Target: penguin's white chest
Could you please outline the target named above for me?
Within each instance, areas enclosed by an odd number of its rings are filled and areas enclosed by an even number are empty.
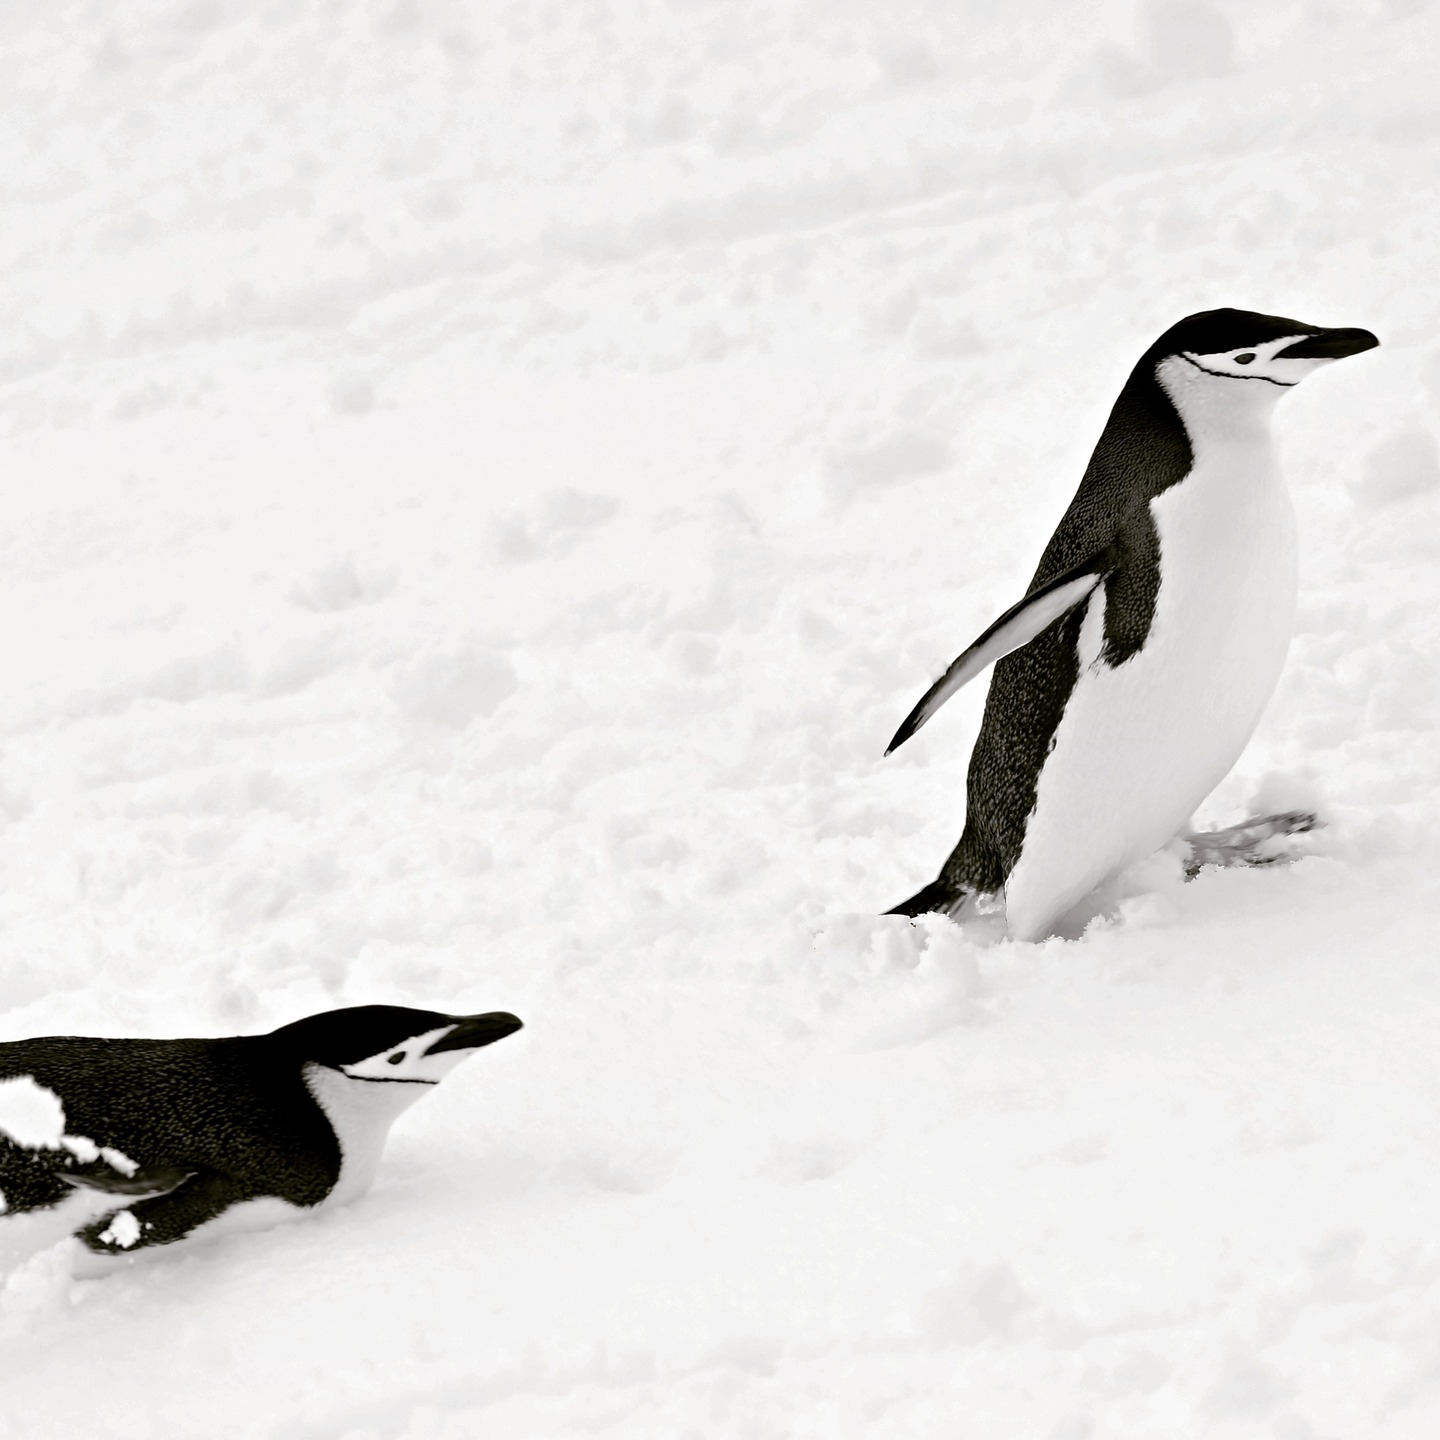
[[[1105,605],[1103,587],[1089,599],[1079,644],[1080,673],[1041,773],[1022,851],[1005,887],[1010,933],[1021,939],[1041,938],[1062,915],[1109,875],[1167,843],[1232,767],[1254,731],[1278,681],[1292,630],[1297,586],[1294,512],[1273,460],[1268,434],[1253,433],[1207,443],[1187,477],[1150,502],[1159,537],[1160,581],[1155,613],[1146,643],[1130,660],[1112,669],[1101,657]]]
[[[305,1067],[306,1085],[326,1115],[334,1131],[341,1150],[341,1170],[334,1187],[321,1205],[328,1207],[346,1204],[365,1194],[373,1182],[392,1122],[430,1089],[430,1083],[380,1082],[354,1078],[325,1067],[314,1065]]]

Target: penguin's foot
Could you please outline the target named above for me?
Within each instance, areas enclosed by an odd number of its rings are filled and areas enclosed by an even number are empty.
[[[930,913],[946,915],[953,919],[958,919],[970,908],[978,893],[966,888],[954,889],[940,878],[924,887],[914,895],[885,913],[907,916],[913,918]]]
[[[1190,850],[1185,862],[1186,877],[1191,880],[1206,866],[1230,867],[1235,866],[1251,867],[1290,863],[1300,856],[1281,842],[1287,837],[1307,833],[1323,825],[1312,812],[1291,811],[1252,819],[1219,831],[1188,834],[1182,837]]]
[[[114,1255],[180,1240],[198,1227],[251,1195],[227,1177],[212,1171],[198,1170],[190,1173],[173,1189],[141,1200],[130,1206],[110,1212],[76,1232],[77,1237],[93,1254]]]

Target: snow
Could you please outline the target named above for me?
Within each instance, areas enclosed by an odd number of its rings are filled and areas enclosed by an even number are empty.
[[[63,1104],[54,1092],[36,1082],[32,1076],[24,1075],[0,1080],[0,1138],[19,1146],[30,1149],[60,1149],[64,1138],[65,1116]]]
[[[130,1210],[120,1210],[113,1217],[100,1237],[104,1242],[127,1249],[135,1244],[140,1237],[141,1232],[140,1223]]]
[[[0,1141],[35,1150],[66,1150],[84,1165],[101,1159],[127,1177],[133,1175],[139,1166],[117,1148],[97,1145],[91,1137],[65,1132],[66,1117],[63,1102],[55,1092],[37,1082],[33,1076],[23,1075],[0,1080]]]
[[[345,1437],[349,1440],[670,1436],[1431,1437],[1440,1423],[1440,1059],[1436,1058],[1440,736],[1437,189],[1439,7],[1391,0],[1212,0],[682,4],[92,2],[4,9],[0,357],[5,506],[0,518],[0,1036],[242,1034],[348,1002],[518,1013],[526,1030],[477,1056],[397,1123],[370,1194],[348,1207],[79,1275],[64,1245],[17,1263],[0,1293],[0,1435]],[[1294,868],[1183,876],[1164,853],[1112,884],[1072,939],[1010,944],[1001,925],[877,917],[932,876],[961,829],[964,769],[984,695],[975,684],[889,760],[883,746],[934,675],[1019,594],[1136,356],[1176,318],[1219,304],[1376,331],[1384,348],[1334,365],[1282,401],[1275,426],[1300,525],[1301,602],[1288,666],[1259,734],[1199,820],[1316,806],[1327,823]]]

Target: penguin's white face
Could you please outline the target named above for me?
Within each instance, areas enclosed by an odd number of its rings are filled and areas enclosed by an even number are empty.
[[[474,1052],[470,1049],[448,1049],[435,1054],[428,1053],[431,1046],[457,1030],[457,1025],[450,1024],[413,1036],[370,1057],[336,1067],[343,1074],[355,1080],[414,1085],[436,1085],[459,1064]]]
[[[390,1124],[473,1052],[523,1028],[520,1019],[504,1011],[458,1017],[401,1007],[363,1006],[336,1010],[294,1022],[258,1040],[302,1061],[303,1082],[332,1125],[341,1153],[341,1171],[326,1203],[343,1203],[364,1192],[374,1175]],[[385,1048],[363,1053],[385,1041]]]
[[[1291,388],[1316,370],[1332,363],[1336,357],[1285,357],[1282,352],[1307,337],[1301,333],[1259,344],[1211,354],[1201,354],[1183,351],[1175,358],[1204,374],[1222,379],[1257,382],[1259,388],[1277,387]]]
[[[1275,401],[1313,372],[1339,359],[1374,348],[1380,343],[1371,332],[1358,328],[1306,329],[1297,322],[1283,322],[1298,326],[1293,333],[1221,351],[1176,349],[1158,362],[1154,375],[1175,406],[1194,446],[1213,442],[1254,443],[1267,435],[1269,418]],[[1225,324],[1226,338],[1247,332],[1260,335],[1282,327],[1273,317],[1250,316],[1254,324]],[[1183,344],[1183,334],[1214,336],[1214,327],[1190,323],[1208,318],[1199,315],[1175,327]]]
[[[1276,402],[1307,375],[1330,360],[1309,358],[1281,358],[1276,354],[1302,337],[1291,336],[1245,349],[1206,354],[1178,353],[1164,358],[1156,368],[1156,377],[1179,413],[1192,445],[1201,451],[1216,443],[1268,443],[1269,423]]]

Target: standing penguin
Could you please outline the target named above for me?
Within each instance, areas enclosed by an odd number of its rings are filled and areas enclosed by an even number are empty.
[[[59,1207],[89,1222],[73,1232],[97,1254],[115,1254],[178,1241],[230,1211],[237,1229],[266,1225],[326,1203],[347,1203],[370,1188],[390,1124],[470,1053],[521,1029],[521,1021],[505,1012],[460,1017],[401,1007],[363,1006],[320,1013],[260,1036],[164,1040],[45,1037],[0,1044],[0,1212],[11,1214]]]
[[[1168,842],[1240,757],[1277,683],[1290,638],[1297,590],[1293,510],[1274,459],[1269,422],[1275,401],[1316,369],[1380,343],[1363,329],[1329,329],[1247,311],[1220,309],[1191,315],[1168,330],[1145,352],[1119,395],[1078,490],[1049,543],[1024,598],[998,618],[945,672],[901,725],[886,753],[904,743],[960,687],[997,661],[968,774],[966,828],[937,879],[889,913],[958,913],[970,897],[1004,891],[1009,931],[1016,939],[1040,939],[1098,883]]]

